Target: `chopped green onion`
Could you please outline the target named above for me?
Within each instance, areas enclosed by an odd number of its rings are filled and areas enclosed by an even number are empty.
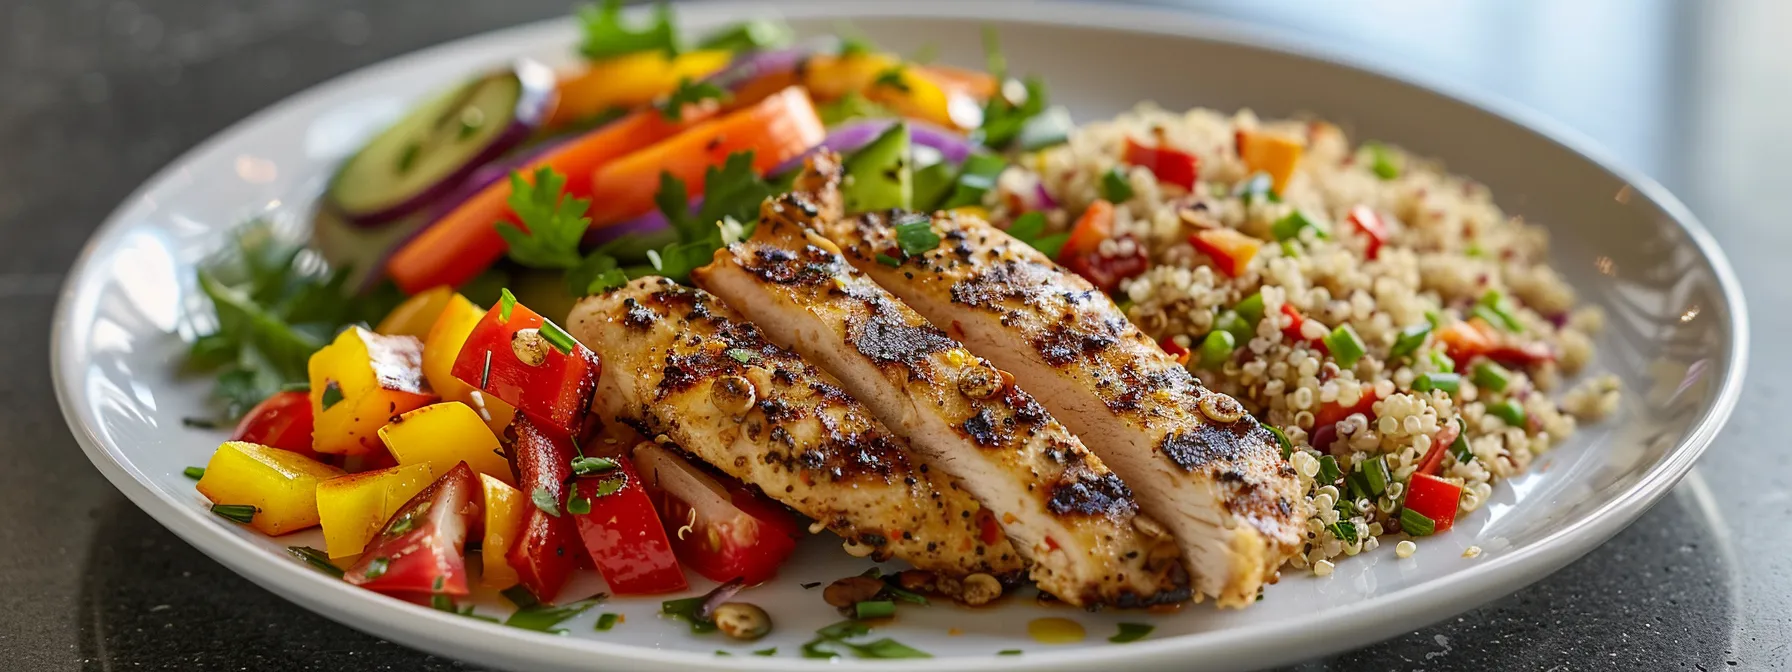
[[[1264,425],[1275,438],[1280,447],[1282,457],[1285,461],[1290,458],[1293,451],[1293,444],[1282,429],[1273,425]]]
[[[459,614],[458,609],[454,602],[453,598],[444,594],[434,594],[431,599],[431,604],[434,609],[450,613]]]
[[[1200,366],[1205,369],[1215,370],[1230,358],[1236,347],[1236,339],[1233,334],[1223,330],[1216,330],[1207,334],[1200,345]]]
[[[540,510],[552,517],[556,517],[561,516],[558,503],[553,496],[546,488],[540,487],[536,487],[531,492],[531,500],[536,506]]]
[[[256,506],[248,505],[214,504],[209,509],[215,514],[238,523],[245,524],[251,523],[255,514],[260,510]]]
[[[1284,241],[1297,239],[1303,229],[1313,229],[1316,237],[1323,238],[1327,237],[1326,232],[1313,222],[1305,217],[1299,210],[1295,210],[1273,223],[1271,227],[1272,235],[1279,241]]]
[[[566,503],[566,510],[569,514],[580,515],[590,514],[591,510],[591,500],[579,494],[576,489],[569,493]]]
[[[369,563],[363,574],[366,579],[374,579],[384,575],[388,571],[390,564],[390,559],[385,557],[375,557]]]
[[[514,605],[520,609],[532,607],[540,604],[539,599],[526,587],[520,584],[504,590],[500,594]]]
[[[1502,419],[1510,427],[1522,428],[1526,426],[1526,413],[1522,406],[1515,400],[1510,399],[1487,406],[1488,413]]]
[[[507,323],[511,316],[514,309],[517,304],[517,298],[506,288],[500,288],[499,313],[500,323]]]
[[[776,656],[778,650],[777,647],[772,647],[753,651],[752,654],[756,656],[769,657]]]
[[[1378,496],[1384,493],[1388,485],[1392,480],[1391,474],[1385,454],[1368,461],[1362,469],[1370,494],[1374,496]]]
[[[344,400],[344,395],[338,382],[333,380],[327,382],[321,395],[320,404],[322,410],[328,410],[338,403]]]
[[[933,231],[931,221],[923,216],[920,220],[898,225],[894,228],[895,238],[902,252],[907,256],[917,256],[938,247],[941,241],[939,235]]]
[[[1458,463],[1467,463],[1474,460],[1474,455],[1468,444],[1466,437],[1467,432],[1466,422],[1457,417],[1456,421],[1459,431],[1450,448],[1452,454]]]
[[[1496,393],[1505,392],[1510,382],[1510,372],[1496,363],[1490,362],[1482,362],[1473,367],[1470,380],[1478,387]]]
[[[894,602],[887,600],[869,600],[855,603],[855,617],[862,620],[894,616],[895,610]]]
[[[1425,343],[1433,328],[1431,324],[1425,323],[1407,327],[1401,331],[1389,353],[1390,360],[1410,355],[1418,350]]]
[[[861,645],[851,645],[855,655],[864,658],[885,659],[931,658],[931,655],[913,648],[889,638],[885,638]]]
[[[718,649],[714,652],[716,656],[732,656],[733,654],[727,651]]]
[[[1377,143],[1370,142],[1363,145],[1370,152],[1371,160],[1370,170],[1379,178],[1383,180],[1392,180],[1398,178],[1400,174],[1400,168],[1396,165],[1392,155],[1387,148]]]
[[[1265,306],[1262,294],[1258,292],[1240,301],[1233,308],[1240,318],[1254,330],[1264,317],[1265,313]]]
[[[1118,623],[1118,632],[1107,640],[1113,643],[1127,643],[1136,641],[1146,638],[1156,627],[1150,624],[1130,623]]]
[[[1437,372],[1453,372],[1455,368],[1455,361],[1444,352],[1440,350],[1435,350],[1430,353],[1430,359]]]
[[[876,261],[887,266],[894,267],[901,267],[902,261],[892,256],[881,253],[875,255]]]
[[[1371,496],[1370,489],[1366,476],[1359,470],[1349,474],[1344,478],[1348,490],[1349,498],[1340,497],[1335,508],[1346,511],[1354,512],[1353,501]]]
[[[1435,531],[1435,524],[1432,519],[1410,508],[1403,508],[1400,517],[1402,530],[1411,536],[1419,537],[1432,535]]]
[[[1460,376],[1454,373],[1426,372],[1418,376],[1411,385],[1411,389],[1418,392],[1430,392],[1434,390],[1440,390],[1454,394],[1460,389]]]
[[[594,625],[594,630],[599,631],[609,631],[616,625],[620,618],[619,614],[607,612],[599,615]]]
[[[1471,314],[1481,318],[1491,324],[1510,332],[1517,333],[1523,331],[1523,324],[1513,313],[1509,304],[1501,292],[1490,289],[1481,296],[1471,310]]]
[[[1348,369],[1354,366],[1366,353],[1366,347],[1361,339],[1349,324],[1341,324],[1322,339],[1334,360],[1340,367]]]
[[[286,548],[289,554],[318,570],[334,577],[339,578],[345,574],[344,570],[332,563],[327,553],[308,546],[294,546]]]
[[[577,345],[577,341],[560,327],[551,321],[544,320],[542,326],[538,329],[538,333],[557,350],[563,354],[571,355]]]
[[[1134,195],[1134,191],[1125,172],[1118,167],[1112,167],[1102,175],[1101,189],[1104,198],[1113,203],[1120,203],[1131,199]]]
[[[701,619],[697,615],[707,597],[700,596],[663,601],[661,613],[676,620],[682,620],[688,623],[693,633],[703,633],[712,632],[718,628],[713,621]]]
[[[1342,473],[1334,457],[1330,455],[1324,455],[1320,459],[1319,479],[1321,483],[1328,484],[1334,483],[1342,477]]]
[[[202,467],[188,467],[183,470],[183,474],[187,477],[194,480],[199,480],[203,478],[206,472],[206,469]]]
[[[609,458],[597,457],[583,457],[574,459],[571,463],[574,475],[583,476],[614,470],[619,466],[615,461]]]
[[[743,364],[751,363],[754,355],[752,351],[740,348],[734,348],[726,351],[726,354],[731,358]]]
[[[1019,649],[1008,649],[999,651],[996,655],[1001,656],[1015,656],[1022,655],[1023,651]]]
[[[504,625],[517,628],[553,634],[566,634],[566,630],[554,627],[567,620],[576,617],[598,604],[604,596],[599,596],[560,606],[538,604],[520,608],[504,621]]]
[[[1357,539],[1357,529],[1354,523],[1344,520],[1340,520],[1329,526],[1335,537],[1346,544],[1355,543]]]
[[[1300,249],[1294,240],[1285,240],[1280,242],[1279,246],[1285,257],[1290,258],[1298,258],[1301,256]]]

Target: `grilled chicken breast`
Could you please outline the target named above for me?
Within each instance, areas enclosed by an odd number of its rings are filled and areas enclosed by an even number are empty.
[[[1231,397],[1208,390],[1128,320],[1109,297],[1037,251],[977,217],[941,214],[932,217],[873,213],[821,223],[821,232],[837,244],[849,261],[970,348],[1010,372],[1132,488],[1144,512],[1164,524],[1178,540],[1197,591],[1224,606],[1246,607],[1300,544],[1305,517],[1295,513],[1301,494],[1293,468],[1281,457],[1276,439]],[[927,222],[942,241],[938,248],[912,256],[899,254],[892,215],[907,223]]]
[[[742,311],[773,339],[830,371],[885,424],[907,436],[914,449],[931,464],[954,477],[996,515],[1018,551],[1033,562],[1032,577],[1041,589],[1071,604],[1137,606],[1186,600],[1189,595],[1176,546],[1159,525],[1139,514],[1128,487],[1042,407],[986,361],[974,355],[849,265],[826,239],[803,226],[816,218],[839,215],[835,172],[804,175],[811,188],[818,177],[827,183],[810,193],[796,192],[767,200],[753,238],[718,251],[713,263],[692,273],[696,283]]]
[[[972,574],[989,574],[1000,579],[1018,578],[1024,562],[970,495],[913,460],[904,441],[880,425],[827,374],[764,339],[758,330],[708,293],[651,276],[602,295],[580,300],[568,318],[568,331],[606,360],[597,409],[607,418],[619,418],[651,436],[664,435],[690,454],[819,522],[842,537],[849,553],[884,560],[894,557],[941,576],[942,593]]]

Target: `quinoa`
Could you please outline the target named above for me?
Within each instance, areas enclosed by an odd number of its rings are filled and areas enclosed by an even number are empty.
[[[1237,397],[1255,416],[1285,433],[1308,509],[1306,545],[1289,563],[1328,576],[1337,558],[1375,549],[1384,535],[1397,533],[1407,482],[1436,447],[1443,454],[1434,474],[1463,487],[1458,513],[1473,512],[1489,499],[1494,484],[1524,471],[1538,455],[1569,437],[1578,422],[1600,420],[1617,408],[1619,392],[1615,376],[1595,376],[1561,389],[1590,363],[1602,317],[1596,308],[1577,307],[1574,292],[1546,262],[1548,234],[1495,206],[1488,188],[1396,147],[1371,143],[1353,146],[1339,127],[1319,120],[1260,120],[1248,110],[1228,116],[1203,108],[1175,114],[1146,103],[1116,119],[1080,126],[1064,144],[1034,153],[1004,175],[988,205],[992,220],[1002,222],[1039,205],[1030,201],[1042,186],[1049,229],[1066,230],[1119,179],[1132,193],[1115,205],[1111,233],[1098,249],[1100,255],[1146,253],[1150,263],[1143,273],[1122,281],[1113,293],[1130,319],[1171,353],[1192,353],[1188,366],[1209,388]],[[1269,176],[1240,155],[1240,131],[1252,138],[1275,137],[1298,146],[1298,159],[1280,191],[1262,189]],[[1150,168],[1128,164],[1129,142],[1193,155],[1199,175],[1192,189],[1160,182]],[[1258,245],[1236,274],[1190,243],[1195,233],[1230,228]],[[1382,493],[1353,497],[1347,480],[1318,482],[1325,455],[1347,476],[1380,457],[1392,476]],[[1333,342],[1351,350],[1345,324],[1364,354],[1342,367]],[[1450,427],[1462,430],[1452,446],[1433,446],[1434,439]],[[1354,219],[1367,213],[1380,222],[1380,240]],[[1215,331],[1227,331],[1212,348],[1202,346]],[[1436,381],[1457,381],[1453,393]],[[1395,352],[1404,332],[1409,346]]]

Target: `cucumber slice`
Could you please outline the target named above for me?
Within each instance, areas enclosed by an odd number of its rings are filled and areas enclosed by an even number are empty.
[[[380,225],[412,215],[453,190],[473,170],[525,140],[546,115],[545,111],[553,102],[553,75],[544,66],[524,61],[514,69],[476,78],[417,107],[395,124],[378,135],[341,166],[327,190],[327,203],[349,223],[358,226]]]
[[[845,161],[843,167],[848,179],[842,190],[846,212],[854,213],[891,209],[909,209],[913,199],[913,183],[911,163],[909,130],[906,123],[896,123]]]

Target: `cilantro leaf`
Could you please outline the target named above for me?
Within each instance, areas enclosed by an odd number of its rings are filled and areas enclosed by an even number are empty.
[[[787,47],[794,39],[794,32],[788,24],[775,19],[751,19],[704,37],[698,45],[698,49],[711,50],[725,50],[735,52],[751,51]]]
[[[1004,81],[997,94],[991,97],[985,105],[983,123],[974,134],[974,139],[987,146],[997,148],[1006,147],[1018,137],[1028,122],[1042,113],[1047,108],[1047,97],[1043,80],[1030,76],[1023,83],[1024,94],[1019,101],[1010,100],[1008,93],[1012,81]]]
[[[716,250],[751,233],[750,226],[757,221],[758,207],[775,190],[754,171],[752,151],[732,153],[721,166],[710,166],[705,173],[703,196],[696,212],[690,213],[688,189],[683,181],[667,173],[661,174],[661,187],[654,199],[679,240],[649,253],[648,258],[655,273],[682,282],[691,271],[710,262]]]
[[[681,79],[677,87],[659,107],[663,117],[668,120],[679,121],[686,106],[700,103],[705,100],[715,100],[723,103],[731,96],[728,92],[717,85],[706,81],[694,82],[687,77]]]
[[[660,50],[675,55],[679,49],[677,33],[668,3],[662,2],[656,3],[652,21],[645,27],[637,30],[625,24],[621,15],[621,0],[606,0],[600,5],[585,5],[576,12],[585,35],[579,51],[588,59],[595,61],[639,52]]]
[[[523,179],[519,172],[513,171],[510,176],[512,191],[508,203],[527,229],[520,228],[508,222],[496,223],[497,230],[509,247],[508,256],[517,263],[534,268],[553,269],[569,269],[577,267],[582,260],[578,246],[591,221],[585,215],[590,204],[587,200],[565,197],[562,192],[567,178],[550,168],[542,167],[535,172],[533,184]]]

